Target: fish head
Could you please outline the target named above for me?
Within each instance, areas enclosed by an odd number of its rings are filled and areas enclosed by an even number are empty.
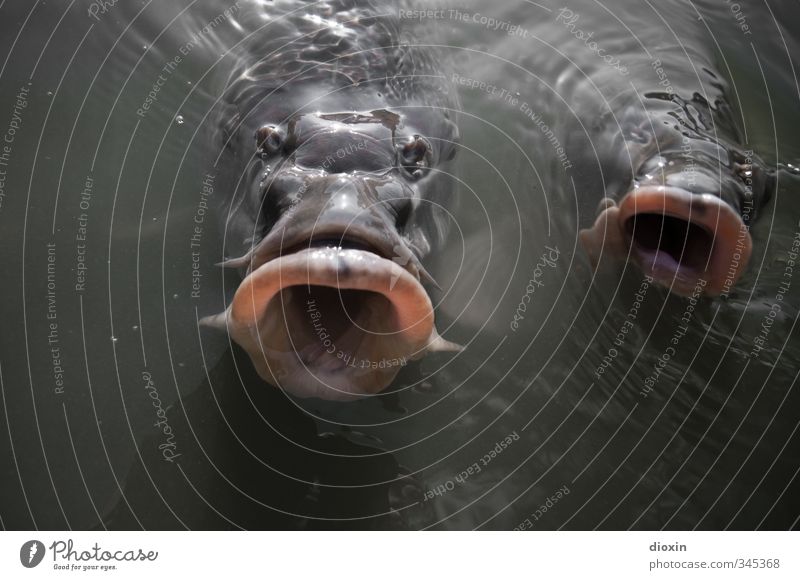
[[[769,199],[774,186],[771,177],[751,152],[745,153],[707,141],[692,140],[690,149],[685,138],[682,145],[664,149],[639,161],[632,186],[620,195],[613,194],[601,201],[596,221],[591,227],[581,231],[580,240],[595,265],[604,253],[610,257],[629,260],[654,281],[678,295],[689,297],[727,295],[746,270],[752,251],[751,225],[759,211]]]
[[[387,387],[408,362],[434,350],[459,350],[439,336],[434,325],[434,307],[422,282],[434,283],[420,262],[446,236],[446,211],[454,187],[445,166],[456,151],[453,135],[438,139],[414,129],[413,123],[394,112],[380,109],[360,112],[313,112],[290,116],[281,123],[262,119],[250,129],[252,157],[245,175],[246,199],[231,213],[229,224],[246,223],[252,230],[241,234],[251,241],[247,253],[226,263],[243,269],[244,277],[227,311],[216,320],[249,355],[261,378],[295,396],[345,400],[376,394]]]

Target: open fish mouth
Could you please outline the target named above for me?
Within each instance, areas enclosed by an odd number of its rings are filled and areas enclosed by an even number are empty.
[[[628,193],[618,205],[611,204],[602,211],[592,227],[581,232],[581,241],[593,263],[597,264],[604,250],[617,257],[628,256],[646,274],[679,295],[688,296],[703,294],[713,296],[728,292],[746,269],[752,249],[752,241],[746,225],[733,208],[715,195],[693,193],[677,187],[657,186],[645,186]]]
[[[435,331],[433,306],[412,263],[385,257],[363,240],[328,235],[307,241],[253,268],[240,285],[228,310],[222,315],[230,336],[249,354],[261,378],[295,396],[340,400],[375,394],[388,386],[402,367],[432,349],[451,350]]]

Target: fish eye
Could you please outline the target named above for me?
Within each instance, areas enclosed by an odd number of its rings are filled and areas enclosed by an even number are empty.
[[[402,166],[415,178],[420,178],[426,174],[431,164],[432,154],[432,150],[428,141],[419,135],[415,135],[409,141],[400,146],[401,162]]]
[[[257,128],[255,135],[258,156],[274,155],[283,149],[284,139],[279,129],[271,125]]]

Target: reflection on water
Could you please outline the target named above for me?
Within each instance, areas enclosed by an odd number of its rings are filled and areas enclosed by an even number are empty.
[[[222,172],[207,156],[213,109],[236,55],[231,49],[250,33],[267,34],[269,19],[249,18],[253,7],[243,1],[115,4],[93,13],[90,2],[46,8],[21,2],[4,4],[0,109],[0,207],[5,275],[1,362],[2,378],[2,525],[7,528],[424,528],[786,528],[798,525],[798,342],[794,338],[800,283],[794,279],[800,237],[797,117],[796,53],[796,6],[731,8],[720,2],[600,5],[469,1],[404,18],[422,37],[438,45],[461,99],[458,200],[448,244],[427,262],[443,290],[432,291],[441,333],[467,347],[461,354],[432,356],[402,368],[391,393],[352,404],[290,399],[258,380],[248,360],[219,333],[197,326],[199,318],[222,310],[239,278],[213,265],[225,257],[214,203],[226,196]],[[630,264],[606,264],[594,271],[578,242],[578,230],[592,223],[601,197],[632,179],[612,130],[641,122],[641,94],[668,88],[700,118],[700,94],[723,141],[733,136],[777,173],[777,190],[752,227],[754,253],[744,278],[723,298],[681,298],[652,283]]]

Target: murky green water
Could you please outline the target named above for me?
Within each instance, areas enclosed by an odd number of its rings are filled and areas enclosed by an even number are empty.
[[[800,282],[790,269],[800,228],[800,179],[788,166],[800,163],[797,7],[725,2],[571,3],[572,29],[555,3],[469,1],[438,5],[415,25],[423,42],[441,45],[444,71],[456,75],[463,111],[457,176],[461,181],[449,244],[427,260],[443,291],[433,291],[440,331],[467,347],[459,356],[437,355],[405,367],[390,394],[357,404],[291,400],[261,382],[225,336],[197,326],[198,318],[221,310],[239,279],[213,266],[224,257],[212,201],[225,196],[208,155],[210,113],[233,58],[227,50],[263,24],[220,2],[118,3],[102,10],[94,3],[3,2],[0,114],[0,212],[4,273],[0,362],[2,378],[0,523],[6,528],[351,528],[760,528],[797,528],[800,397],[796,381],[800,350],[796,334]],[[645,282],[637,269],[619,263],[593,272],[578,243],[577,230],[592,222],[606,175],[597,178],[602,150],[563,151],[571,133],[602,119],[602,111],[658,84],[653,59],[670,64],[670,81],[680,93],[723,94],[704,66],[713,61],[744,142],[778,175],[778,190],[753,227],[754,253],[744,278],[725,299],[689,301]],[[597,46],[575,36],[577,28],[591,34]]]

